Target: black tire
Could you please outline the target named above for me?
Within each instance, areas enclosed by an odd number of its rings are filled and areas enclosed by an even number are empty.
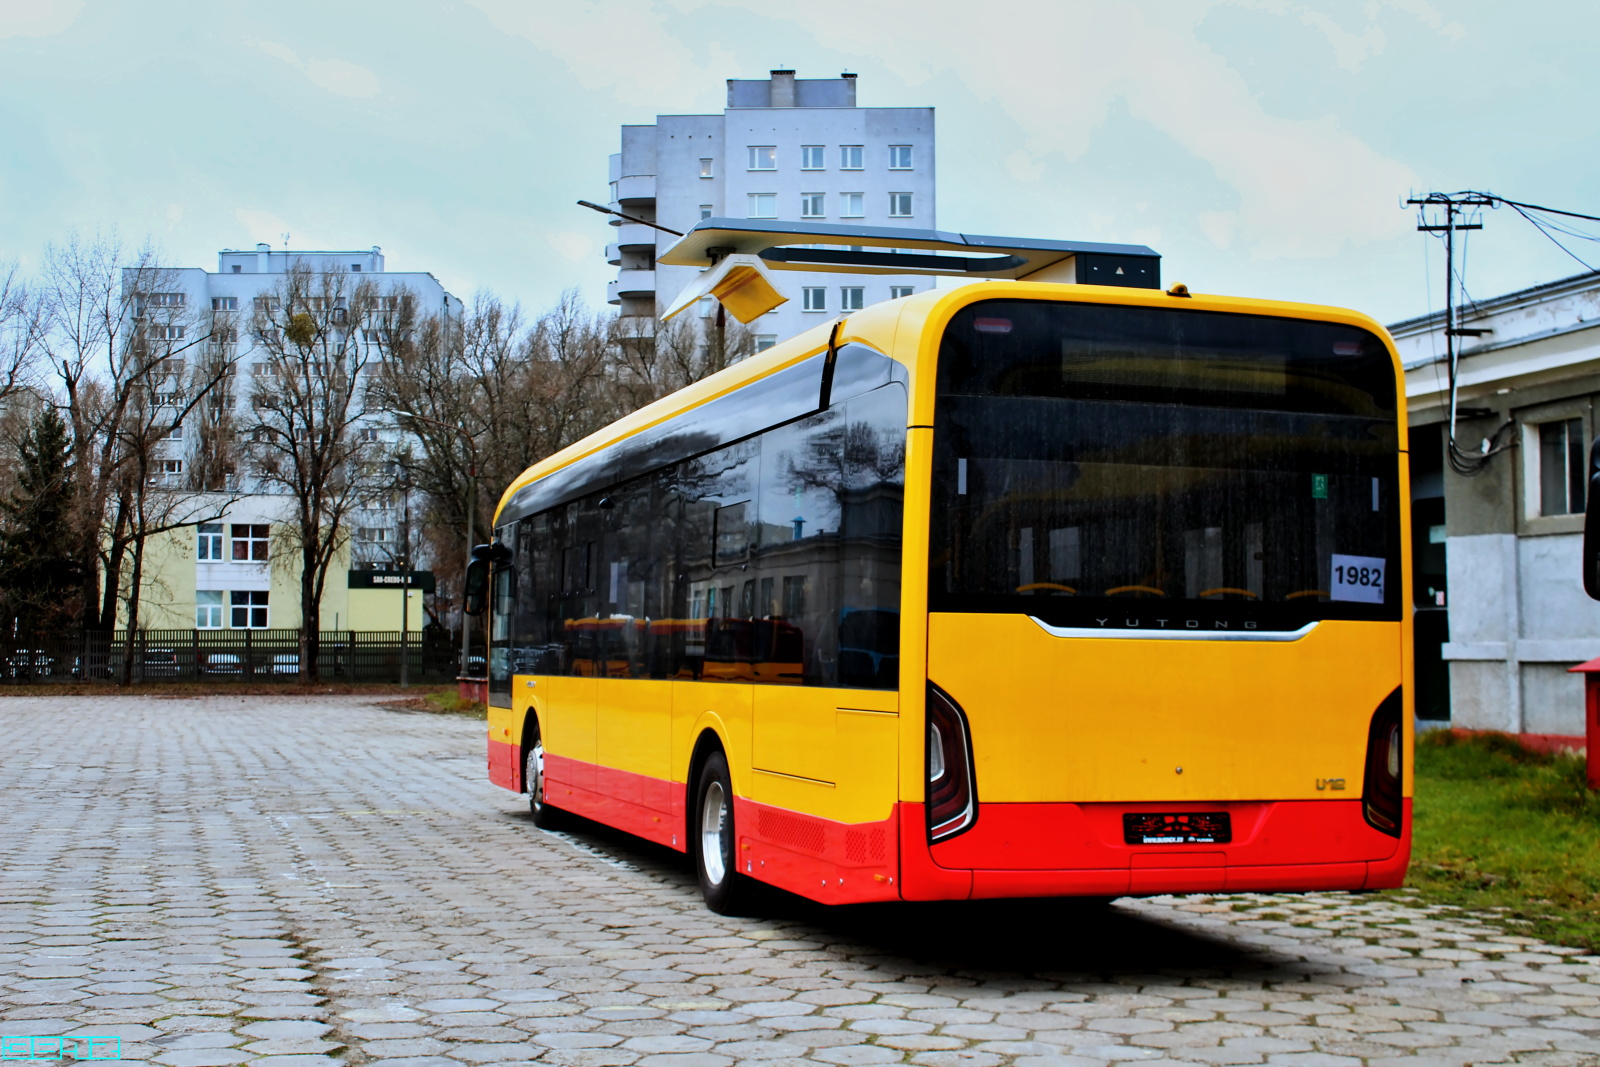
[[[567,813],[549,804],[545,794],[545,778],[543,773],[544,749],[538,724],[536,718],[530,722],[531,731],[524,745],[523,786],[529,798],[529,806],[534,824],[541,829],[560,830],[570,825],[570,819]]]
[[[708,755],[696,782],[689,833],[689,848],[694,860],[699,887],[706,904],[714,912],[724,915],[737,915],[749,894],[749,881],[737,868],[737,834],[734,822],[733,793],[726,758],[720,750]]]

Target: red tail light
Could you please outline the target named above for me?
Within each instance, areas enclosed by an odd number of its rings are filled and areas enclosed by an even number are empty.
[[[1371,721],[1367,748],[1363,794],[1363,810],[1366,821],[1377,829],[1398,838],[1402,832],[1403,810],[1402,786],[1403,772],[1402,690],[1397,688],[1380,704]]]
[[[927,771],[926,808],[930,843],[944,840],[968,830],[975,824],[977,816],[977,799],[969,730],[962,710],[948,695],[930,683],[928,688],[926,765]]]

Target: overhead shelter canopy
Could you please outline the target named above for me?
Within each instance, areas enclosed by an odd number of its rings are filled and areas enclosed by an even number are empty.
[[[662,265],[709,267],[731,254],[756,255],[768,268],[863,274],[935,275],[976,279],[987,278],[1158,288],[1160,256],[1147,246],[975,235],[925,229],[718,218],[704,219],[657,258]]]

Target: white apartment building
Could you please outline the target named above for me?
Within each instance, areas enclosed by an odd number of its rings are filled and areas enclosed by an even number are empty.
[[[658,115],[654,124],[622,126],[620,152],[610,157],[611,208],[682,232],[706,218],[802,221],[936,229],[934,109],[930,108],[861,108],[856,105],[857,76],[846,73],[835,79],[797,79],[793,70],[774,70],[766,80],[727,80],[727,109],[711,115]],[[933,287],[933,278],[923,276],[855,275],[785,271],[779,280],[788,302],[749,325],[761,349],[843,312]],[[607,261],[620,269],[607,295],[623,316],[653,317],[696,277],[695,267],[657,266],[656,256],[677,241],[670,233],[613,218],[614,237],[606,249]],[[699,314],[715,313],[708,300]]]
[[[150,546],[142,624],[152,629],[291,629],[300,626],[298,561],[273,560],[274,525],[286,521],[288,498],[253,486],[247,469],[232,487],[241,494],[217,521],[182,529]],[[228,337],[203,343],[227,345],[236,361],[230,395],[240,428],[250,425],[251,388],[264,355],[253,343],[249,323],[256,298],[271,298],[292,265],[318,272],[346,272],[352,284],[370,277],[383,295],[407,291],[418,301],[418,318],[432,315],[459,322],[463,304],[427,272],[388,272],[381,247],[358,251],[287,251],[260,244],[253,250],[221,250],[216,273],[198,267],[161,270],[159,293],[140,294],[140,304],[158,309],[163,339],[175,353],[212,328],[214,312],[238,315]],[[322,620],[325,629],[399,630],[401,614],[398,591],[347,588],[344,566],[330,571]],[[399,501],[383,500],[353,517],[348,565],[351,570],[387,569],[399,546]],[[188,427],[180,427],[164,445],[157,477],[174,486],[188,486],[194,441]],[[366,441],[394,443],[399,435],[392,412],[367,411],[356,431]],[[409,629],[420,629],[424,619],[419,594],[414,593],[407,614]],[[132,267],[123,273],[130,288],[149,284]],[[199,359],[203,351],[193,347],[175,371]],[[156,391],[181,388],[181,377],[155,387]]]

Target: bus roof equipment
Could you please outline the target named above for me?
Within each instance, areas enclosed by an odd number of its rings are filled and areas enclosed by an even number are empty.
[[[745,323],[786,301],[768,275],[770,269],[861,274],[928,275],[969,279],[1002,279],[1147,288],[1160,288],[1160,255],[1146,246],[974,235],[923,229],[780,221],[767,224],[745,220],[711,218],[703,220],[657,258],[660,264],[711,268],[677,298],[662,318],[670,318],[704,296],[714,296]]]

